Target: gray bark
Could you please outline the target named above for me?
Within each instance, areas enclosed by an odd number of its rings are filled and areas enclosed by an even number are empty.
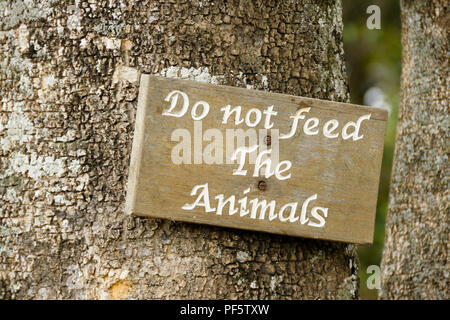
[[[123,209],[137,100],[139,73],[146,73],[233,85],[346,102],[349,98],[343,61],[341,1],[249,1],[245,0],[191,1],[65,1],[47,0],[27,1],[0,1],[0,85],[1,117],[0,220],[0,298],[30,299],[45,298],[67,299],[222,298],[300,299],[331,298],[351,299],[357,297],[357,264],[354,246],[144,218],[125,216]]]
[[[401,89],[402,93],[390,196],[391,198],[387,220],[385,244],[382,261],[382,284],[381,299],[449,299],[448,236],[449,229],[448,152],[449,133],[448,110],[449,89],[448,84],[449,71],[448,64],[449,45],[448,36],[448,2],[443,0],[437,1],[401,1],[402,25],[403,64]]]

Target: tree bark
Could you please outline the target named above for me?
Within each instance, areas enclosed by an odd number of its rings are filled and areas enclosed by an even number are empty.
[[[447,1],[408,1],[401,2],[402,27],[403,65],[401,90],[402,94],[390,197],[391,201],[387,220],[385,244],[382,261],[382,284],[381,299],[449,299],[449,273],[447,256],[448,250],[448,205],[449,201],[448,180],[448,78],[449,74],[448,63],[448,20],[449,14]]]
[[[181,298],[280,299],[357,298],[357,259],[353,245],[309,240],[152,219],[125,216],[123,210],[137,99],[139,73],[144,73],[231,85],[347,102],[349,98],[343,61],[341,1],[277,1],[273,0],[159,1],[67,1],[46,0],[31,2],[18,1],[0,2],[0,67],[1,127],[0,215],[1,219],[0,268],[0,298],[115,299]]]

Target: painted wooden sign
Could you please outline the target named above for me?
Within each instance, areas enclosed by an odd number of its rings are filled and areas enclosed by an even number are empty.
[[[130,214],[288,235],[363,244],[372,243],[380,172],[387,114],[384,109],[264,92],[260,91],[143,75],[141,79],[135,131],[132,150],[126,204],[126,211]]]

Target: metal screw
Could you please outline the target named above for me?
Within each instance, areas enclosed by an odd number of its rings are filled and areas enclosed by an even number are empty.
[[[258,189],[261,191],[265,191],[267,186],[266,182],[264,181],[259,181],[258,184]]]
[[[265,138],[265,142],[267,146],[270,146],[271,144],[271,136],[269,135],[268,134]]]

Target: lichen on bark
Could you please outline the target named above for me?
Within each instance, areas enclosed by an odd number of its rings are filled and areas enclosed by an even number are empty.
[[[2,2],[0,25],[0,78],[1,124],[0,215],[2,230],[0,236],[0,298],[56,298],[61,299],[120,298],[240,298],[282,299],[357,298],[357,264],[354,247],[350,245],[127,216],[123,210],[137,98],[139,73],[149,73],[340,101],[348,101],[342,46],[341,1],[246,1],[96,1],[69,1],[27,2],[29,9],[13,8],[17,2]],[[38,17],[34,8],[44,8]]]

